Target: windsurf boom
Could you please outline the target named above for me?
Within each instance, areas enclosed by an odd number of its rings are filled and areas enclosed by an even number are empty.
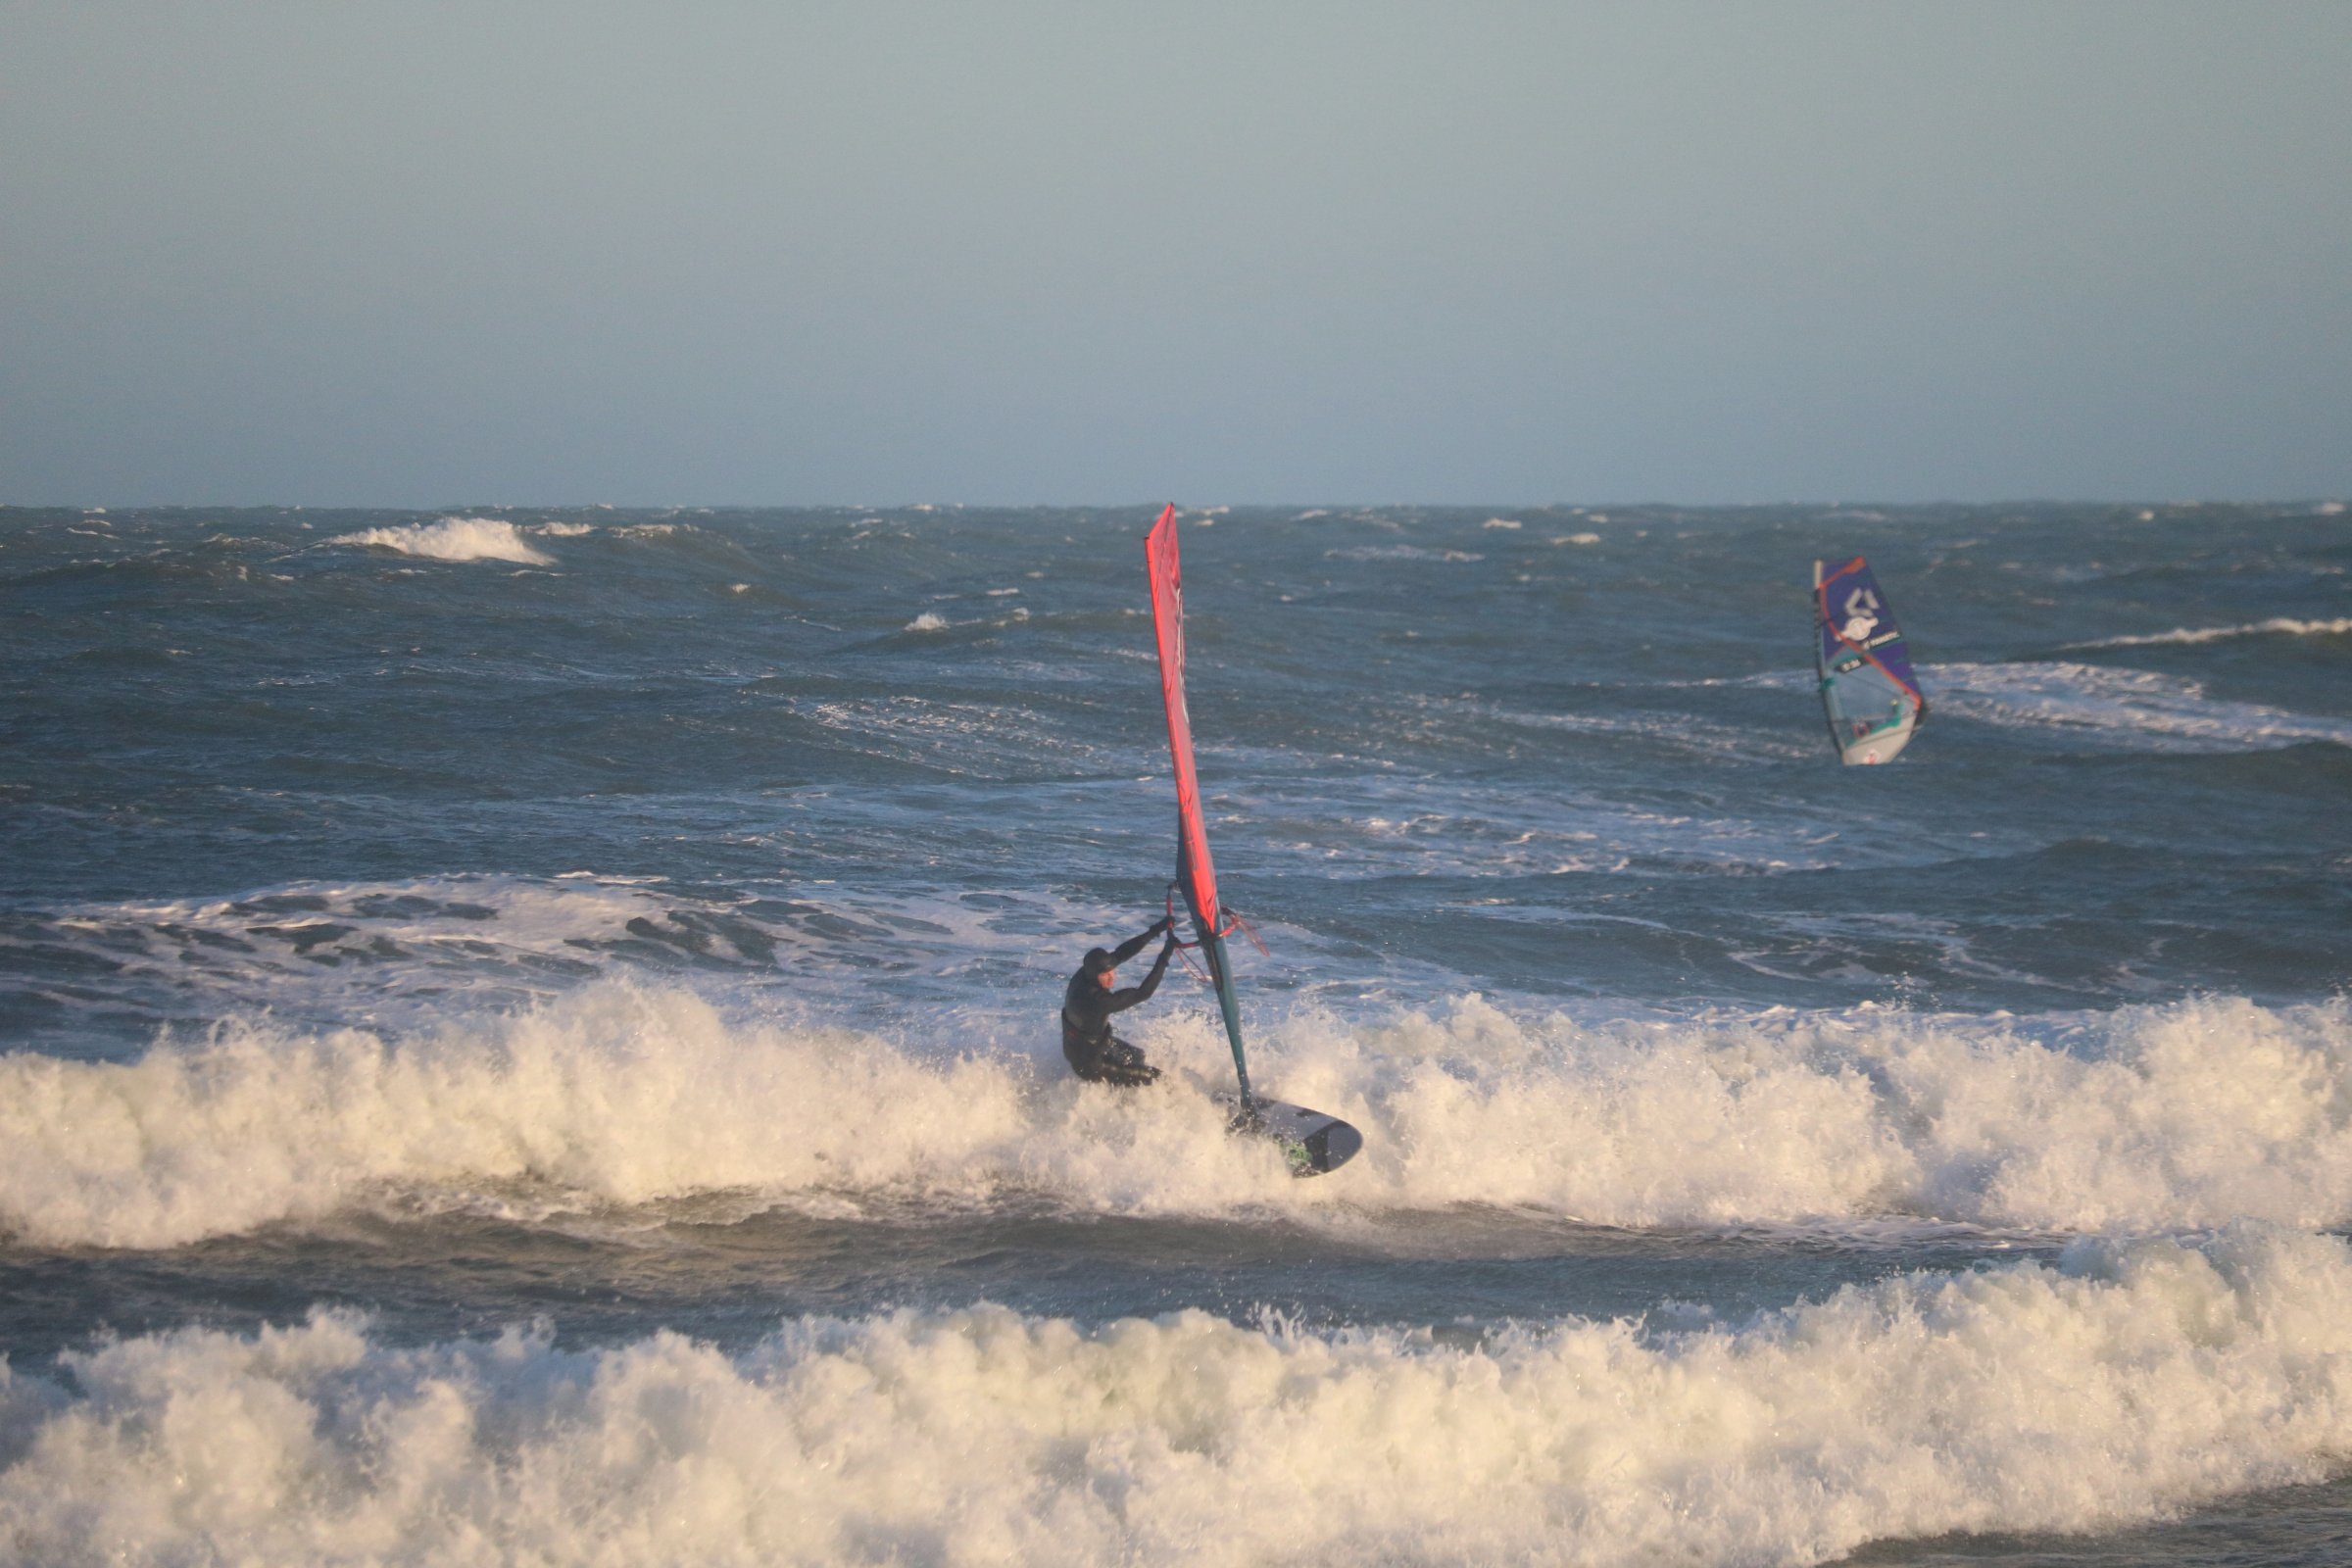
[[[1175,507],[1167,505],[1147,537],[1146,548],[1155,637],[1177,800],[1177,883],[1216,993],[1240,1086],[1231,1130],[1270,1138],[1282,1147],[1294,1175],[1314,1175],[1336,1168],[1361,1149],[1361,1136],[1350,1124],[1326,1114],[1259,1098],[1252,1091],[1224,938],[1240,923],[1221,904],[1204,828],[1186,696],[1182,587]]]
[[[1927,710],[1899,628],[1864,559],[1858,557],[1829,571],[1821,560],[1814,563],[1814,612],[1820,691],[1833,742],[1843,763],[1864,764],[1890,761],[1904,749]]]

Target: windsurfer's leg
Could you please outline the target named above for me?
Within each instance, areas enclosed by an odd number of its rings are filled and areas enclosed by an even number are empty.
[[[1160,1075],[1158,1069],[1149,1064],[1140,1049],[1129,1043],[1114,1037],[1102,1054],[1104,1059],[1104,1081],[1128,1087],[1142,1086],[1156,1081]]]
[[[1074,1075],[1085,1081],[1101,1081],[1102,1065],[1099,1054],[1065,1035],[1063,1046],[1065,1057]]]
[[[1155,1082],[1159,1076],[1158,1070],[1149,1064],[1138,1048],[1115,1037],[1101,1047],[1090,1049],[1083,1044],[1065,1040],[1064,1053],[1074,1074],[1083,1081],[1108,1084],[1121,1087],[1137,1087]]]

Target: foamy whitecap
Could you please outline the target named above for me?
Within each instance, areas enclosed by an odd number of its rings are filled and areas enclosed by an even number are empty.
[[[1586,546],[1594,545],[1600,542],[1600,535],[1590,531],[1583,531],[1567,535],[1555,537],[1550,540],[1551,545],[1571,545]]]
[[[108,1067],[24,1055],[0,1056],[0,1136],[19,1157],[0,1169],[0,1228],[24,1237],[113,1246],[165,1246],[286,1218],[317,1218],[389,1190],[464,1192],[520,1178],[553,1193],[620,1203],[742,1184],[787,1190],[899,1181],[929,1163],[922,1128],[949,1135],[938,1152],[968,1167],[984,1145],[1002,1142],[1019,1102],[1009,1062],[929,1067],[866,1036],[820,1030],[728,1029],[708,1006],[685,996],[604,990],[519,1016],[453,1026],[396,1044],[364,1029],[303,1035],[257,1023],[220,1028],[203,1045],[159,1047],[134,1064]]]
[[[1948,663],[1922,667],[1922,684],[1936,710],[2001,725],[2049,729],[2115,746],[2144,750],[2218,751],[2319,741],[2352,745],[2352,721],[2294,713],[2257,704],[2230,702],[2208,697],[2199,681],[2158,672],[2062,662],[1999,663]]]
[[[2002,1019],[1917,1016],[1872,1009],[1593,1027],[1557,1015],[1525,1018],[1469,996],[1443,1011],[1356,1035],[1307,1030],[1270,1042],[1259,1076],[1283,1097],[1339,1109],[1367,1127],[1363,1200],[1427,1210],[1459,1201],[1525,1205],[1620,1225],[1777,1223],[1894,1215],[2051,1230],[2131,1230],[2218,1224],[2242,1215],[2312,1226],[2352,1218],[2352,1006],[2266,1009],[2239,1000],[2129,1009],[2055,1027]]]
[[[2178,628],[2163,633],[2124,636],[2065,645],[2070,652],[2141,646],[2193,645],[2249,637],[2276,635],[2308,636],[2352,636],[2352,616],[2319,620],[2274,617],[2262,621],[2221,627]]]
[[[2239,1490],[2326,1478],[2352,1442],[2352,1257],[2339,1240],[2244,1227],[2202,1243],[2084,1246],[2060,1262],[1891,1279],[1726,1328],[1690,1332],[1570,1319],[1460,1348],[1393,1330],[1312,1334],[1239,1326],[1196,1310],[1095,1328],[995,1308],[796,1322],[735,1356],[670,1332],[603,1349],[560,1349],[545,1331],[408,1348],[374,1340],[364,1317],[318,1310],[306,1324],[238,1336],[197,1328],[114,1342],[65,1357],[63,1379],[0,1372],[0,1534],[25,1561],[495,1562],[1247,1564],[1283,1561],[1816,1564],[1875,1540],[1988,1530],[2084,1530],[2157,1516]]]
[[[906,625],[903,630],[910,632],[926,632],[946,629],[949,623],[945,618],[936,612],[927,611],[920,613]]]
[[[1463,564],[1480,562],[1485,558],[1477,553],[1447,548],[1429,548],[1407,545],[1347,547],[1324,551],[1325,559],[1362,561],[1420,561]]]
[[[530,545],[512,521],[480,517],[446,517],[432,523],[377,528],[335,537],[329,543],[387,549],[409,556],[451,562],[498,561],[536,565],[554,564],[554,559]]]
[[[140,901],[84,905],[44,916],[19,915],[7,935],[106,967],[113,1004],[185,1017],[270,1011],[281,1017],[367,1017],[383,1028],[424,1006],[446,1011],[461,996],[513,1002],[568,989],[593,973],[600,956],[632,941],[631,921],[667,930],[675,906],[638,885],[644,878],[583,876],[552,879],[466,876],[386,882],[299,882],[252,891],[241,898]],[[678,940],[731,946],[726,937],[675,930]],[[732,929],[723,911],[704,908],[696,922],[713,918]]]
[[[1305,1011],[1253,1028],[1253,1072],[1263,1093],[1342,1113],[1365,1131],[1365,1153],[1329,1181],[1294,1183],[1270,1147],[1230,1141],[1210,1091],[1230,1086],[1230,1057],[1204,1013],[1166,1015],[1135,1033],[1170,1077],[1148,1095],[1115,1095],[1075,1084],[1018,1018],[1004,1045],[959,1021],[956,1057],[824,1024],[731,1020],[689,994],[603,984],[519,1014],[448,1019],[396,1038],[358,1028],[307,1032],[250,1018],[119,1065],[16,1054],[0,1060],[0,1230],[44,1246],[170,1247],[276,1222],[407,1204],[565,1207],[646,1204],[733,1188],[783,1203],[893,1193],[946,1204],[992,1203],[1011,1192],[1068,1210],[1147,1214],[1511,1205],[1623,1226],[1852,1222],[1892,1216],[2061,1231],[2193,1228],[2244,1216],[2312,1227],[2352,1220],[2352,1003],[2276,1009],[2227,1000],[2125,1010],[2046,1038],[2015,1020],[1859,1012],[1592,1027],[1559,1015],[1516,1016],[1476,998],[1368,1025]]]

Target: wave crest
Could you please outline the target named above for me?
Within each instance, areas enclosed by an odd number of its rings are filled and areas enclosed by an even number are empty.
[[[1893,1216],[2054,1232],[2212,1226],[2241,1216],[2311,1227],[2352,1219],[2352,1003],[2269,1009],[2216,999],[2054,1024],[1856,1011],[1589,1027],[1560,1016],[1516,1018],[1475,997],[1368,1027],[1304,1012],[1258,1031],[1255,1072],[1265,1093],[1346,1115],[1365,1130],[1367,1151],[1334,1179],[1295,1184],[1271,1147],[1227,1139],[1211,1092],[1230,1081],[1225,1050],[1204,1016],[1164,1017],[1139,1037],[1171,1077],[1149,1094],[1115,1094],[1075,1084],[1054,1060],[998,1050],[958,1023],[980,1054],[945,1057],[849,1029],[728,1020],[693,995],[606,984],[520,1014],[443,1022],[398,1043],[356,1028],[310,1035],[248,1020],[118,1065],[15,1054],[0,1068],[0,1229],[40,1245],[162,1247],[356,1208],[471,1207],[521,1218],[744,1189],[762,1201],[823,1206],[914,1200],[936,1210],[1025,1193],[1078,1212],[1218,1213],[1510,1205],[1621,1226],[1837,1224]]]
[[[1977,1530],[2082,1530],[2160,1515],[2235,1490],[2323,1478],[2352,1442],[2352,1255],[2341,1241],[2243,1227],[2199,1244],[2085,1245],[2060,1262],[1893,1279],[1725,1328],[1684,1332],[1574,1319],[1457,1348],[1422,1333],[1249,1329],[1194,1311],[1087,1329],[997,1308],[793,1324],[736,1357],[669,1332],[597,1351],[557,1348],[545,1331],[408,1348],[377,1343],[361,1317],[318,1311],[306,1325],[238,1336],[192,1328],[66,1356],[71,1385],[0,1373],[0,1534],[30,1561],[446,1561],[868,1563],[943,1560],[1052,1564],[1396,1560],[1457,1563],[1574,1557],[1596,1566],[1673,1561],[1814,1564],[1875,1540]]]
[[[479,517],[446,517],[429,524],[373,528],[333,538],[328,543],[387,549],[409,556],[450,562],[499,561],[535,565],[553,565],[555,559],[530,545],[512,521]]]
[[[1937,664],[1923,670],[1931,700],[1939,710],[2006,727],[2043,729],[2124,749],[2174,751],[2232,751],[2323,740],[2352,746],[2352,721],[2297,713],[2262,705],[2209,698],[2201,682],[2153,671],[2067,662]]]
[[[2286,617],[2273,617],[2262,621],[2228,626],[2191,629],[2180,628],[2157,634],[2124,636],[2065,645],[2069,651],[2079,651],[2163,645],[2198,645],[2218,641],[2268,635],[2324,636],[2352,636],[2352,616],[2324,620],[2309,620]]]

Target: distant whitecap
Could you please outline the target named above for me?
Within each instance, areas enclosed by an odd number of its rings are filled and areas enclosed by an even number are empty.
[[[482,517],[446,517],[434,523],[370,529],[335,537],[330,543],[386,549],[408,556],[451,562],[501,561],[533,565],[554,565],[554,558],[530,546],[512,522]]]
[[[2352,634],[2352,616],[2319,620],[2274,617],[2262,621],[2208,628],[2178,628],[2162,633],[2123,636],[2066,645],[2070,651],[2163,645],[2195,645],[2225,640],[2265,635],[2334,636]]]

